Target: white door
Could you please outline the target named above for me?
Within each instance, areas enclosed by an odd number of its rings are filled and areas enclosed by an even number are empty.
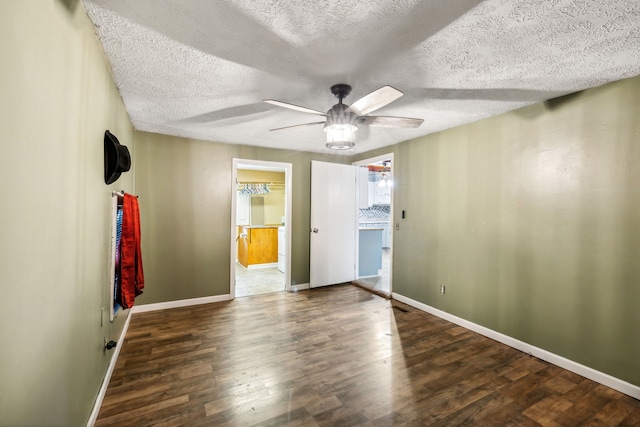
[[[357,200],[356,191],[356,181],[357,167],[349,165],[312,161],[311,168],[311,189],[310,288],[347,282],[356,279]]]

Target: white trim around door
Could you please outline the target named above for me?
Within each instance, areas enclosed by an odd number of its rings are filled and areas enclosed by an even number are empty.
[[[237,173],[238,169],[244,169],[285,172],[285,245],[286,249],[285,258],[285,282],[284,287],[285,291],[291,291],[291,231],[292,209],[292,181],[293,165],[289,163],[232,158],[232,167],[231,194],[232,195],[231,212],[230,237],[230,293],[231,299],[235,298],[236,258],[237,254],[236,225],[237,199]]]

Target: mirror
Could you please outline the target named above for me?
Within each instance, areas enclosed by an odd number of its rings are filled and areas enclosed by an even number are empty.
[[[251,197],[251,210],[250,221],[251,225],[264,225],[264,197]]]

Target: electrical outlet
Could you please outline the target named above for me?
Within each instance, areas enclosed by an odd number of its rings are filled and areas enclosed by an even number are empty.
[[[441,294],[445,294],[445,285],[441,285],[440,288],[440,292]]]

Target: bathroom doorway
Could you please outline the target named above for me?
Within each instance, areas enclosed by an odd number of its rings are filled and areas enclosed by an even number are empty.
[[[290,236],[291,188],[292,164],[241,159],[233,159],[232,196],[232,209],[231,276],[230,293],[233,298],[288,290],[290,282]]]

